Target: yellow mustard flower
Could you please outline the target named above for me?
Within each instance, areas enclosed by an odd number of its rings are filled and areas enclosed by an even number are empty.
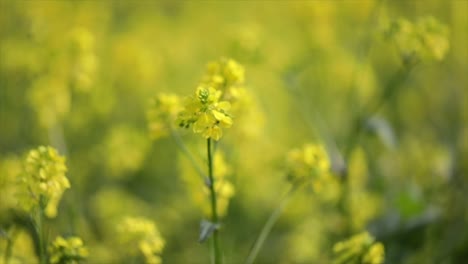
[[[444,58],[449,49],[448,31],[447,27],[431,17],[424,17],[414,23],[402,18],[391,22],[385,32],[388,38],[394,42],[403,60],[407,64],[409,64],[423,60],[434,60],[439,61]]]
[[[117,235],[118,241],[125,253],[133,257],[138,257],[139,256],[144,258],[145,263],[150,264],[158,264],[162,261],[160,256],[165,244],[164,240],[160,234],[154,222],[148,219],[141,217],[125,217],[117,224]]]
[[[167,136],[170,132],[175,121],[178,115],[182,108],[179,96],[172,94],[161,93],[152,100],[150,109],[147,114],[148,118],[150,134],[153,139],[158,139]]]
[[[334,245],[333,250],[335,254],[333,264],[382,264],[384,261],[384,248],[383,244],[379,242],[375,242],[375,238],[371,236],[368,232],[362,232],[362,233],[355,235],[348,239],[344,241],[339,242]]]
[[[205,74],[201,82],[216,89],[224,90],[225,89],[233,86],[242,85],[245,79],[245,72],[244,67],[234,60],[227,58],[222,58],[218,60],[208,63]]]
[[[330,162],[326,151],[322,145],[314,144],[305,144],[302,148],[294,149],[289,152],[287,156],[287,168],[288,178],[292,181],[301,181],[306,180],[312,178],[316,178],[325,174],[329,174],[330,168]]]
[[[70,187],[69,181],[65,175],[67,169],[65,163],[65,158],[59,155],[55,149],[51,147],[40,146],[39,148],[30,151],[27,156],[24,166],[23,172],[20,176],[19,197],[21,206],[28,211],[42,206],[41,210],[44,210],[46,216],[53,219],[57,214],[57,207],[64,191]]]
[[[75,264],[82,260],[86,259],[88,256],[88,250],[85,246],[81,238],[73,236],[74,237],[64,238],[59,235],[52,243],[49,247],[50,263],[53,264]]]
[[[229,102],[225,101],[220,101],[221,92],[209,86],[200,85],[197,89],[195,95],[187,100],[185,107],[179,115],[177,122],[179,126],[187,128],[192,127],[194,133],[199,133],[206,138],[211,138],[217,141],[223,136],[222,128],[230,128],[233,122],[232,118],[228,112],[231,106]]]

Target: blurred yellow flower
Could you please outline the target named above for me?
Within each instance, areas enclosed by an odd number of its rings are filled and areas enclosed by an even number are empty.
[[[86,259],[89,255],[88,250],[84,245],[82,239],[78,237],[74,237],[64,238],[59,235],[52,243],[49,247],[50,261],[51,264],[75,264],[82,260]]]
[[[122,250],[131,256],[142,256],[146,264],[156,264],[161,263],[161,259],[160,255],[164,247],[165,243],[154,222],[148,219],[140,217],[124,217],[117,226],[117,237]]]
[[[162,93],[152,99],[151,106],[147,114],[149,125],[150,134],[153,139],[158,139],[162,137],[167,136],[173,128],[173,124],[182,108],[181,104],[180,99],[177,95],[173,94],[168,94]]]
[[[330,162],[326,151],[322,145],[314,144],[307,144],[300,148],[294,149],[290,151],[287,155],[286,164],[289,181],[290,180],[294,182],[307,180],[313,178],[317,178],[322,175],[329,174],[330,166]]]
[[[382,264],[384,261],[384,245],[378,242],[375,242],[375,238],[371,236],[368,232],[362,232],[344,241],[340,241],[333,246],[333,250],[335,254],[333,264]]]
[[[409,64],[417,62],[421,60],[434,60],[439,61],[443,59],[447,53],[449,49],[448,31],[447,27],[436,20],[432,17],[424,17],[414,23],[402,18],[391,22],[385,32],[388,38],[394,42],[405,64]]]
[[[22,207],[28,211],[41,206],[48,218],[54,218],[57,214],[57,207],[63,193],[66,189],[70,188],[70,184],[65,174],[67,170],[65,163],[65,158],[59,155],[55,149],[51,147],[40,146],[39,148],[30,151],[27,156],[24,166],[23,172],[20,176],[19,199]]]
[[[245,71],[242,65],[232,59],[226,58],[220,58],[222,59],[208,63],[205,74],[203,78],[202,83],[208,86],[214,87],[216,89],[223,90],[229,88],[233,86],[242,85],[245,79]]]

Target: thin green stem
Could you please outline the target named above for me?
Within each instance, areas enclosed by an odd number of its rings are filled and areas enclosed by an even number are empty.
[[[37,209],[36,228],[39,240],[39,256],[40,264],[48,264],[47,253],[46,249],[47,245],[44,218],[45,218],[44,212],[45,208],[44,200],[42,196],[41,196],[39,200],[39,208]]]
[[[171,129],[170,133],[175,142],[178,147],[186,157],[191,163],[194,168],[200,176],[204,182],[206,181],[207,177],[206,173],[204,173],[204,172],[197,161],[196,161],[194,157],[188,149],[187,147],[182,140],[177,132],[172,129]]]
[[[274,211],[272,212],[267,220],[263,226],[261,231],[258,236],[246,259],[245,264],[252,264],[257,256],[264,243],[266,239],[270,233],[275,223],[276,223],[284,209],[288,203],[290,199],[295,192],[299,186],[298,184],[294,184],[286,193],[278,204]]]
[[[207,143],[208,168],[209,184],[211,204],[212,216],[211,220],[214,225],[218,225],[217,201],[215,189],[215,180],[213,174],[213,162],[211,142],[211,138],[207,138]],[[219,243],[218,230],[217,227],[213,233],[212,249],[214,264],[221,264],[221,251]]]

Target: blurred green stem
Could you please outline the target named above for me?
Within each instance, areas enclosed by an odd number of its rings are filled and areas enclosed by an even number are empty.
[[[44,216],[45,205],[43,197],[41,196],[39,200],[39,207],[37,211],[36,225],[35,225],[39,240],[39,256],[40,264],[48,264],[47,253],[46,246],[47,248],[46,236],[45,229]]]
[[[344,152],[344,159],[346,162],[346,168],[342,176],[343,191],[338,206],[346,220],[350,217],[347,207],[347,201],[349,200],[350,190],[348,175],[349,171],[348,170],[350,156],[352,151],[358,144],[365,126],[365,120],[376,114],[382,106],[394,97],[398,92],[403,84],[409,77],[415,64],[404,64],[390,79],[385,86],[384,89],[376,101],[371,101],[359,111],[354,120],[347,142]],[[344,235],[349,235],[349,229],[346,225],[344,228]]]
[[[211,142],[211,138],[207,138],[207,143],[208,168],[209,184],[211,204],[212,216],[211,220],[213,224],[217,226],[218,224],[217,203],[217,199],[215,189],[215,180],[213,174],[213,162]],[[217,264],[221,263],[221,252],[219,243],[218,230],[216,227],[213,233],[212,250],[214,263]]]
[[[345,160],[348,161],[350,154],[352,150],[357,144],[364,127],[364,123],[367,118],[375,114],[379,111],[381,107],[398,93],[399,89],[403,83],[407,80],[414,67],[413,65],[407,65],[400,68],[388,82],[379,97],[376,101],[370,101],[358,114],[355,118],[355,120],[352,125],[352,128],[344,153]]]
[[[182,140],[177,132],[172,129],[170,131],[171,135],[175,142],[178,147],[191,163],[194,168],[200,176],[202,178],[203,182],[206,182],[207,176],[199,165]]]
[[[274,211],[272,212],[267,220],[263,226],[261,231],[258,236],[253,246],[250,251],[248,256],[244,264],[252,264],[257,256],[264,243],[266,239],[270,233],[274,225],[283,211],[292,196],[298,188],[299,184],[295,183],[291,187],[286,193],[278,204]]]

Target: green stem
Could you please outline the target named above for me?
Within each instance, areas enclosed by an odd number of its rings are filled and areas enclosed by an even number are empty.
[[[266,239],[271,231],[274,225],[278,221],[279,217],[288,203],[290,199],[299,186],[298,184],[294,184],[286,193],[281,200],[276,208],[271,214],[264,225],[248,255],[247,260],[246,258],[245,264],[252,264],[257,256]]]
[[[36,230],[38,234],[39,242],[39,254],[40,264],[48,264],[46,246],[47,248],[46,236],[44,220],[44,214],[45,206],[43,201],[43,197],[40,197],[38,213],[37,211],[37,217]]]
[[[207,177],[206,173],[204,173],[202,169],[197,162],[184,143],[181,139],[178,133],[172,129],[171,130],[171,135],[175,142],[178,147],[186,157],[191,163],[194,168],[200,176],[204,182],[206,181]]]
[[[211,142],[211,138],[207,138],[207,143],[208,167],[209,184],[211,204],[212,216],[211,220],[214,225],[218,225],[217,201],[215,189],[215,180],[213,174],[213,162]],[[212,250],[214,263],[217,264],[221,263],[221,253],[218,234],[218,229],[216,228],[213,233]]]

